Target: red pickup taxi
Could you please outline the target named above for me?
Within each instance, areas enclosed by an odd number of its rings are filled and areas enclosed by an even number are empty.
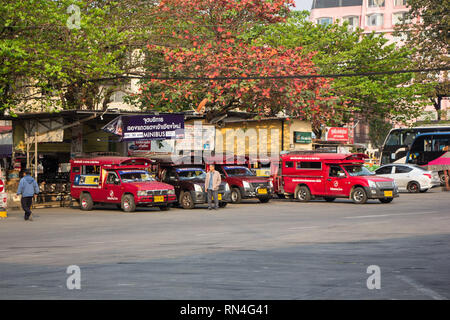
[[[96,203],[108,203],[117,204],[123,211],[130,212],[135,211],[136,206],[155,206],[164,211],[169,209],[171,204],[176,202],[175,190],[171,185],[157,181],[150,175],[149,170],[152,164],[150,159],[143,158],[117,157],[97,157],[93,158],[86,158],[74,159],[70,161],[71,165],[70,177],[71,185],[71,197],[80,201],[81,210],[91,210]]]
[[[380,177],[376,176],[363,166],[367,155],[363,154],[314,153],[289,153],[281,156],[279,169],[276,175],[273,176],[275,192],[281,196],[293,197],[300,201],[305,202],[317,197],[323,198],[329,202],[333,201],[337,198],[348,198],[355,203],[360,204],[366,203],[368,199],[377,199],[383,203],[388,203],[398,196],[398,188],[393,179]]]

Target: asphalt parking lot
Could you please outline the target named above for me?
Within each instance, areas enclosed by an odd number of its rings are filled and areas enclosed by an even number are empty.
[[[250,201],[215,211],[208,211],[204,207],[191,210],[175,209],[165,212],[154,209],[145,209],[132,213],[124,213],[114,207],[99,207],[89,212],[68,208],[35,210],[34,222],[24,222],[22,212],[9,212],[8,218],[0,221],[0,290],[2,299],[434,299],[450,299],[450,194],[437,188],[423,194],[403,194],[388,205],[373,201],[363,205],[356,205],[347,200],[338,200],[333,203],[318,201],[300,203],[288,200],[274,200],[266,204]],[[70,265],[79,266],[81,273],[81,289],[69,290],[65,284],[69,275],[65,272]],[[381,289],[367,289],[368,266],[379,266]]]

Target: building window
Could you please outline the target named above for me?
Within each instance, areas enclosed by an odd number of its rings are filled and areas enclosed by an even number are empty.
[[[111,95],[110,102],[121,103],[125,102],[123,101],[124,97],[128,95],[125,92],[121,91],[116,91]]]
[[[344,17],[343,19],[344,23],[346,20],[348,23],[349,29],[354,30],[357,28],[355,27],[359,27],[359,17],[357,16],[346,16],[348,17]]]
[[[382,26],[383,24],[384,15],[382,14],[372,14],[367,16],[367,26]]]
[[[368,7],[384,7],[385,5],[385,0],[368,0]]]
[[[395,25],[406,24],[410,24],[411,22],[408,12],[396,12],[398,13],[393,13],[392,18],[392,24]]]
[[[394,6],[406,6],[406,0],[394,0]]]
[[[331,17],[324,17],[322,18],[318,18],[317,20],[317,24],[322,25],[328,25],[333,23],[333,21]]]

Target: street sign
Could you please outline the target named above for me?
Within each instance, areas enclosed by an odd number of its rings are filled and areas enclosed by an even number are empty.
[[[294,131],[294,141],[295,143],[304,144],[308,144],[312,143],[312,133],[310,132],[302,132]]]

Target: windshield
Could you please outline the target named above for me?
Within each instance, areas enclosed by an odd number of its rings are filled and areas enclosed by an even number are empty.
[[[246,167],[230,166],[232,167],[223,167],[226,172],[228,175],[229,176],[254,176],[255,174],[250,170]]]
[[[206,172],[201,168],[181,168],[176,170],[178,174],[180,180],[182,180],[203,179],[203,181],[206,177]]]
[[[346,171],[347,171],[350,176],[367,176],[372,175],[374,174],[365,167],[356,165],[351,165],[353,166],[344,166]]]
[[[122,182],[130,183],[137,182],[143,182],[156,181],[150,175],[147,171],[142,170],[138,171],[119,171],[119,172]]]

